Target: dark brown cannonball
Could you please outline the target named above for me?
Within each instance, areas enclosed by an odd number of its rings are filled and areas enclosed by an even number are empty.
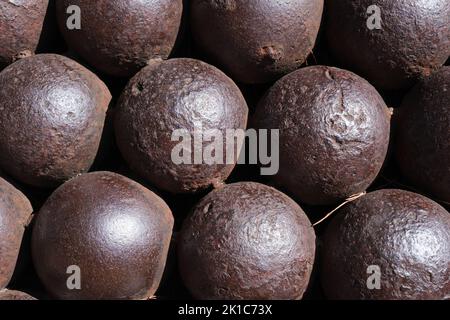
[[[0,166],[9,174],[21,182],[38,187],[53,187],[76,175],[87,171],[92,164],[97,153],[103,129],[106,113],[111,97],[108,89],[98,77],[76,62],[65,57],[53,54],[43,54],[23,59],[9,66],[0,73]]]
[[[346,67],[358,73],[367,79],[377,87],[389,90],[395,90],[410,86],[419,78],[430,75],[434,70],[443,65],[450,55],[450,2],[446,0],[434,0],[430,1],[416,0],[401,0],[397,1],[387,0],[335,0],[327,1],[327,25],[326,30],[329,47],[334,57]],[[381,23],[377,27],[375,17],[381,17]]]
[[[315,234],[310,222],[304,212],[292,199],[275,189],[258,183],[242,182],[228,185],[214,191],[201,200],[184,223],[179,238],[178,247],[179,267],[183,281],[194,297],[200,299],[301,299],[309,283],[315,256]]]
[[[273,86],[259,104],[255,118],[256,125],[260,128],[280,130],[280,140],[279,144],[280,164],[279,171],[273,178],[274,183],[300,201],[312,205],[322,205],[333,204],[355,194],[365,191],[378,175],[386,156],[389,142],[390,126],[390,116],[388,108],[379,94],[367,81],[348,71],[330,67],[316,66],[298,70],[284,77]]]
[[[286,0],[282,1],[264,0],[257,1],[251,0],[192,0],[191,21],[193,37],[198,47],[212,59],[220,65],[237,81],[247,83],[262,83],[271,81],[300,67],[312,52],[320,26],[324,4],[322,0]]]
[[[10,281],[14,272],[19,254],[20,249],[25,229],[33,211],[32,207],[28,199],[23,194],[4,179],[0,178],[0,290],[6,287]]]
[[[216,130],[222,135],[224,149],[226,145],[227,129],[246,129],[248,110],[245,100],[237,86],[217,68],[197,60],[183,58],[173,59],[146,67],[131,80],[119,100],[115,124],[116,138],[121,153],[132,169],[157,187],[173,193],[190,193],[221,183],[229,176],[235,165],[234,161],[227,161],[225,149],[220,159],[206,159],[207,149],[213,143],[204,136],[203,143],[198,136]],[[187,155],[187,159],[181,163],[173,161],[173,153],[181,143],[186,143],[186,148],[176,154]],[[201,161],[195,162],[194,151],[200,149]],[[188,134],[189,141],[178,136],[183,132]],[[177,131],[177,137],[172,137]],[[235,150],[235,157],[239,153]]]
[[[0,71],[3,65],[4,67],[21,58],[30,56],[34,54],[38,46],[41,37],[48,6],[50,0],[0,0]]]
[[[433,201],[418,194],[400,190],[380,190],[363,196],[336,213],[324,236],[321,269],[321,280],[326,296],[331,299],[444,299],[450,299],[450,213]]]
[[[416,85],[405,98],[397,115],[398,125],[396,147],[396,156],[402,173],[418,187],[431,194],[440,200],[450,202],[450,67],[443,67],[433,75]]]
[[[36,298],[24,292],[12,290],[0,290],[0,301],[13,300],[37,300]]]
[[[118,174],[107,172],[96,172],[79,176],[67,182],[55,191],[40,210],[35,223],[32,238],[32,254],[35,267],[41,281],[52,296],[62,299],[144,299],[152,297],[157,289],[163,273],[172,233],[173,217],[169,208],[161,198],[139,184]],[[80,289],[72,288],[77,284],[75,279],[68,279],[72,275],[76,275],[76,268],[79,268]]]
[[[180,27],[183,8],[183,0],[143,0],[139,1],[131,0],[57,0],[57,13],[60,29],[69,46],[96,68],[109,75],[126,77],[133,75],[148,64],[151,60],[167,59],[175,44]],[[73,24],[72,18],[76,12],[71,9],[76,5],[80,10],[81,22],[80,29],[67,27]]]

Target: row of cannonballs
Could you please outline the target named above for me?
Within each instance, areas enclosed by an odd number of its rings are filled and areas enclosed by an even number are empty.
[[[192,194],[215,188],[196,204],[177,237],[178,265],[183,282],[196,299],[301,299],[309,286],[315,264],[327,298],[380,299],[450,299],[450,213],[441,205],[450,203],[450,67],[443,66],[450,53],[450,4],[445,0],[426,6],[423,1],[353,0],[328,1],[326,8],[326,36],[332,55],[353,72],[334,67],[314,66],[300,68],[312,51],[321,25],[324,3],[316,0],[279,1],[221,0],[163,1],[131,2],[120,0],[60,0],[54,8],[49,0],[27,0],[18,5],[12,1],[0,0],[0,101],[0,169],[4,177],[35,188],[57,188],[41,208],[33,208],[24,194],[0,177],[0,297],[12,299],[33,299],[25,293],[6,290],[16,267],[25,227],[32,226],[31,251],[34,267],[50,297],[64,299],[152,299],[161,282],[172,237],[174,216],[162,198],[130,178],[111,172],[88,172],[98,157],[108,111],[114,110],[114,135],[121,154],[132,171],[159,190],[175,194]],[[250,118],[253,128],[280,129],[280,171],[270,180],[277,189],[255,182],[225,183],[236,165],[230,164],[175,165],[171,156],[175,144],[171,135],[177,128],[193,131],[200,122],[205,130],[247,129]],[[428,197],[402,190],[379,190],[363,195],[381,171],[391,142],[399,168],[411,184]],[[335,206],[355,197],[335,214],[323,237],[319,264],[316,258],[316,235],[309,219],[298,204]],[[192,58],[167,59],[188,24],[196,46],[215,66]],[[53,8],[61,31],[69,47],[87,62],[91,70],[68,57],[55,54],[42,43],[55,35]],[[251,115],[237,83],[255,84],[275,81]],[[97,74],[131,78],[117,101]],[[378,90],[408,90],[400,109],[389,109]],[[377,4],[383,21],[381,29],[367,28],[367,7]],[[377,289],[367,284],[372,266],[379,270],[381,282]],[[82,29],[68,27],[68,18],[76,18],[77,11],[79,7]],[[391,122],[396,122],[396,132],[391,132]]]

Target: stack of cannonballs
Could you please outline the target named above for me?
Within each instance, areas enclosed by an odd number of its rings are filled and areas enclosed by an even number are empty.
[[[445,66],[450,54],[450,4],[449,0],[193,0],[0,0],[0,299],[425,299],[450,299],[450,66]],[[201,154],[223,152],[227,130],[278,133],[269,147],[263,145],[266,138],[238,150],[226,162],[203,160]],[[239,152],[264,149],[280,162],[274,175],[262,175],[259,167],[246,161],[238,164]],[[215,132],[219,148],[211,151],[212,139],[195,140],[205,132]],[[180,153],[180,130],[189,137]]]

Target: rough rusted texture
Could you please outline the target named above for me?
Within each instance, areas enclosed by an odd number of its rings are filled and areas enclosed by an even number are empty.
[[[414,184],[443,201],[450,202],[450,67],[443,67],[442,69],[420,83],[406,96],[398,113],[398,122],[396,150],[396,156],[402,173]]]
[[[315,234],[310,222],[301,208],[292,200],[282,193],[270,187],[258,183],[244,182],[228,185],[214,191],[201,200],[184,224],[180,235],[178,248],[179,266],[184,282],[195,298],[204,299],[301,299],[309,283],[315,256]]]
[[[192,7],[191,20],[193,36],[198,46],[213,60],[222,66],[237,81],[248,83],[259,83],[268,82],[300,67],[312,51],[315,43],[321,21],[323,9],[323,0],[286,0],[282,1],[264,0],[257,1],[251,0],[191,0]]]
[[[154,59],[166,59],[172,51],[180,27],[183,8],[182,0],[94,0],[57,0],[57,12],[60,28],[69,46],[95,67],[108,74],[118,76],[130,76],[134,74]],[[71,16],[65,12],[70,5],[77,5],[81,10],[81,29],[68,30],[67,25],[67,19]]]
[[[6,172],[22,182],[39,187],[49,187],[57,185],[74,176],[88,170],[94,161],[99,145],[107,109],[111,96],[105,84],[92,73],[74,61],[62,56],[51,54],[45,54],[23,59],[11,65],[0,73],[0,165]]]
[[[385,89],[398,89],[412,85],[420,77],[427,76],[440,66],[444,64],[450,54],[450,2],[446,0],[401,0],[397,1],[387,0],[327,0],[327,35],[329,46],[335,57],[342,63],[369,80],[376,86]],[[379,6],[382,20],[382,30],[370,30],[367,26],[367,22],[371,14],[367,14],[367,9],[373,5]]]
[[[32,207],[28,199],[18,190],[2,178],[0,178],[0,290],[6,287],[10,281],[15,268],[25,228],[33,211]]]
[[[321,276],[323,287],[328,298],[335,299],[450,299],[450,213],[433,201],[417,194],[400,190],[380,190],[367,195],[346,206],[337,213],[326,232],[323,245]],[[367,280],[373,274],[367,272],[368,266],[379,266],[381,274],[381,288],[372,290],[368,289]]]
[[[41,36],[41,32],[43,27],[49,1],[47,0],[0,0],[0,69],[5,66],[21,58],[33,55],[38,45]]]
[[[130,82],[120,98],[115,124],[117,142],[123,156],[134,170],[159,188],[175,193],[188,193],[219,184],[225,180],[234,168],[234,164],[208,164],[204,161],[200,164],[175,164],[172,160],[172,151],[175,146],[180,144],[180,140],[172,141],[173,130],[181,129],[189,131],[194,141],[194,131],[217,129],[223,134],[225,149],[226,129],[246,129],[248,109],[245,101],[238,87],[221,71],[205,63],[191,59],[174,59],[149,66],[137,74]],[[203,142],[203,152],[211,142]],[[192,152],[190,159],[194,162],[192,142]]]
[[[3,290],[1,291],[0,292],[0,301],[11,300],[38,300],[25,292],[10,290]]]
[[[280,129],[280,169],[277,175],[272,178],[274,182],[302,202],[314,205],[332,204],[365,190],[373,182],[380,170],[385,159],[389,142],[390,124],[390,117],[388,109],[380,95],[368,82],[352,73],[341,69],[318,66],[298,70],[277,82],[258,106],[255,122],[259,128]]]
[[[128,178],[109,172],[97,172],[82,175],[71,180],[55,191],[42,208],[37,217],[32,236],[32,252],[34,264],[41,280],[49,292],[55,297],[62,299],[145,299],[153,296],[158,287],[164,268],[172,233],[173,217],[170,210],[163,200],[147,189]],[[69,290],[65,284],[70,274],[66,273],[67,268],[73,265],[79,266],[81,273],[81,290]]]

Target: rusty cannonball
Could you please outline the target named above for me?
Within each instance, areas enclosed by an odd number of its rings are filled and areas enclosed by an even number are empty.
[[[166,59],[172,51],[176,41],[181,22],[183,7],[183,0],[144,0],[140,1],[124,0],[57,0],[57,13],[60,29],[69,46],[97,69],[107,74],[126,77],[134,74],[153,60]]]
[[[430,75],[433,71],[444,64],[450,55],[450,2],[446,0],[425,1],[421,0],[402,0],[398,1],[386,0],[341,0],[337,1],[327,1],[327,24],[326,31],[329,47],[335,58],[345,66],[363,76],[377,87],[389,90],[401,89],[412,85],[419,78]]]
[[[227,130],[246,129],[248,110],[246,102],[237,86],[221,71],[212,66],[197,60],[182,58],[184,59],[172,59],[150,65],[139,72],[129,83],[119,99],[115,122],[116,139],[121,153],[132,169],[157,187],[173,193],[189,193],[222,183],[230,174],[234,167],[239,149],[234,151],[234,158],[224,150],[223,157],[205,157],[211,142],[205,135],[217,131],[222,137],[218,138],[225,150]],[[232,160],[227,162],[227,155]],[[182,143],[184,148],[178,148]]]
[[[396,155],[400,169],[407,178],[418,187],[428,192],[440,200],[450,202],[450,67],[443,67],[433,75],[416,85],[405,98],[397,115],[398,122],[396,148]]]
[[[298,70],[284,77],[273,86],[259,104],[255,117],[255,124],[260,128],[280,130],[279,152],[280,156],[280,167],[278,172],[273,178],[274,183],[300,201],[312,205],[324,205],[333,204],[366,190],[374,180],[381,169],[387,153],[390,131],[390,117],[389,110],[380,95],[367,81],[348,71],[330,67],[315,66]]]
[[[400,190],[379,190],[363,196],[336,213],[324,236],[321,264],[321,280],[326,296],[331,299],[412,299],[450,299],[450,213],[433,201],[418,194]]]
[[[20,60],[9,66],[0,73],[0,168],[21,182],[38,187],[53,187],[76,175],[87,171],[92,164],[97,153],[103,129],[106,113],[111,97],[108,89],[98,77],[76,62],[65,57],[53,54],[42,54]]]
[[[37,217],[32,236],[32,254],[35,267],[41,281],[52,296],[62,299],[145,299],[152,298],[159,285],[164,269],[172,234],[173,218],[171,211],[162,199],[136,182],[117,174],[108,172],[95,172],[79,176],[65,183],[53,193],[41,209]]]
[[[37,300],[36,298],[32,296],[27,293],[19,291],[13,290],[0,290],[0,301],[15,300]]]
[[[23,194],[4,179],[0,178],[0,290],[6,287],[10,281],[14,272],[19,254],[24,232],[33,211],[32,207],[28,199]]]
[[[291,199],[275,189],[258,183],[242,182],[228,185],[215,190],[200,201],[183,225],[178,244],[179,269],[185,284],[196,299],[301,299],[309,283],[315,256],[315,234],[310,222],[301,208]]]
[[[4,67],[21,58],[30,56],[34,54],[38,46],[40,40],[42,36],[42,32],[49,2],[49,0],[0,0],[0,71],[3,65]]]
[[[324,3],[323,0],[286,0],[282,1],[264,0],[257,1],[251,0],[192,0],[191,5],[191,21],[193,37],[198,47],[212,60],[218,64],[237,81],[247,83],[262,83],[271,81],[300,67],[311,53],[314,46],[321,22]]]

